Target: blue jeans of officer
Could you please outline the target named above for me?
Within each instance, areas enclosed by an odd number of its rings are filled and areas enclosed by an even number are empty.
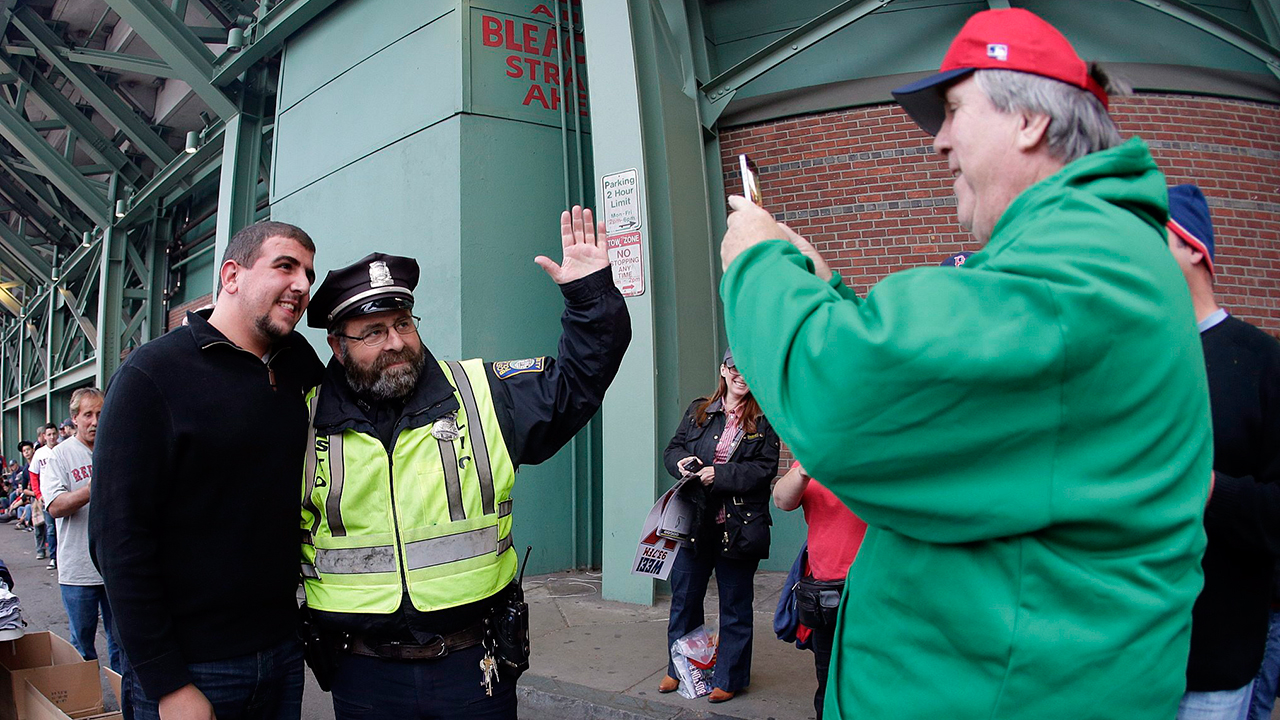
[[[341,655],[331,690],[336,720],[449,720],[457,718],[472,720],[514,720],[517,716],[516,678],[502,670],[499,682],[493,684],[493,696],[488,696],[481,684],[480,662],[486,651],[478,645],[450,653],[441,659],[404,661],[348,654]]]
[[[119,672],[123,672],[121,652],[114,636],[114,624],[104,585],[77,586],[64,584],[60,586],[63,603],[68,616],[71,642],[83,658],[87,660],[97,659],[96,644],[99,610],[101,612],[107,643],[108,656],[111,668]]]
[[[255,653],[222,660],[188,664],[188,671],[193,683],[208,699],[218,720],[298,720],[300,716],[304,681],[303,652],[300,641],[293,637],[275,646]],[[150,698],[145,695],[131,667],[125,675],[121,692],[132,706],[132,720],[159,720],[158,698]],[[126,710],[125,719],[130,720],[130,714]]]
[[[719,644],[712,686],[729,692],[738,692],[749,685],[753,629],[753,578],[760,560],[727,558],[712,550],[696,554],[691,549],[683,549],[677,556],[669,577],[672,588],[672,597],[668,633],[668,649],[679,638],[704,624],[704,599],[709,580],[714,570],[719,596]],[[678,677],[673,663],[669,661],[668,676]]]

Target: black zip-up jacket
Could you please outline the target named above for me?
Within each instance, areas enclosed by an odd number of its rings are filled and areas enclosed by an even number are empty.
[[[276,345],[267,362],[230,342],[202,316],[188,313],[188,324],[133,351],[110,381],[94,448],[94,477],[89,515],[90,553],[102,575],[113,613],[117,636],[148,697],[156,700],[190,682],[187,664],[242,656],[272,647],[294,634],[297,620],[298,500],[307,430],[305,391],[317,383],[323,368],[312,347],[296,332]]]
[[[544,358],[541,371],[520,372],[501,379],[490,362],[485,367],[498,421],[514,466],[544,462],[562,448],[598,411],[607,388],[616,375],[631,338],[630,318],[623,298],[614,285],[610,270],[604,269],[560,287],[566,302],[557,358]],[[405,402],[371,401],[357,396],[347,383],[342,365],[331,359],[318,396],[315,421],[317,434],[332,434],[349,429],[378,438],[389,451],[401,431],[425,426],[459,407],[453,389],[426,347],[426,363],[413,392]],[[357,634],[373,640],[427,643],[434,635],[451,633],[477,622],[500,594],[481,601],[449,609],[425,613],[416,610],[405,596],[398,611],[384,615],[315,612],[327,630]]]
[[[707,419],[703,425],[697,424],[696,408],[707,399],[699,398],[690,405],[664,453],[665,468],[677,480],[684,475],[676,463],[687,457],[695,456],[706,466],[715,466],[713,485],[705,488],[699,482],[689,487],[696,494],[690,499],[704,507],[695,545],[697,553],[715,550],[731,557],[763,559],[768,557],[769,541],[771,482],[777,475],[780,451],[780,440],[764,415],[758,419],[756,433],[745,433],[725,463],[713,463],[720,438],[728,419],[719,400],[707,407]],[[721,505],[726,509],[726,521],[724,530],[717,530],[715,520]],[[729,535],[729,545],[716,533]]]

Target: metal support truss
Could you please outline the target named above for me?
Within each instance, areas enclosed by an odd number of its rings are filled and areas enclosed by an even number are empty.
[[[846,0],[758,51],[708,82],[699,96],[700,114],[704,127],[711,128],[740,88],[790,58],[875,11],[887,6],[893,0]]]
[[[229,118],[238,112],[235,103],[221,89],[212,84],[215,57],[193,32],[163,3],[156,0],[107,0],[109,4],[175,72],[178,78],[190,85],[193,91],[221,118]]]
[[[117,147],[69,100],[48,80],[27,65],[27,61],[18,61],[0,50],[0,67],[19,76],[19,84],[29,88],[31,96],[53,117],[60,121],[84,141],[86,149],[92,157],[118,171],[131,183],[139,184],[143,176],[142,171]]]
[[[90,103],[113,125],[118,128],[154,162],[161,167],[176,154],[112,89],[88,67],[68,60],[62,54],[65,49],[60,39],[31,8],[23,6],[13,13],[12,22],[34,44],[41,54],[73,83]]]
[[[52,183],[92,220],[101,225],[109,224],[110,214],[106,199],[65,157],[45,141],[43,137],[28,124],[22,114],[6,103],[0,103],[0,134],[7,140]]]

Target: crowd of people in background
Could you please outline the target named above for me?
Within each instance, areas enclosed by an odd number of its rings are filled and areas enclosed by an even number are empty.
[[[14,522],[14,530],[33,532],[38,559],[48,559],[48,570],[57,569],[57,531],[53,516],[48,511],[40,480],[42,471],[47,465],[56,447],[74,435],[74,425],[69,417],[60,425],[47,423],[39,427],[35,441],[23,440],[18,443],[18,453],[21,459],[7,461],[0,455],[0,465],[6,469],[0,484],[5,499],[0,514],[0,523]]]
[[[115,639],[113,619],[102,581],[88,551],[88,512],[92,475],[92,453],[104,394],[99,388],[83,387],[72,391],[69,404],[71,416],[58,425],[48,423],[40,427],[38,433],[39,447],[27,440],[20,441],[17,448],[22,460],[6,461],[0,456],[0,465],[6,469],[2,482],[4,505],[0,515],[0,523],[12,523],[15,530],[34,532],[38,559],[49,558],[48,569],[57,571],[59,588],[68,620],[71,643],[85,660],[97,659],[96,640],[99,618],[103,620],[109,655],[109,667],[121,672],[125,662]]]

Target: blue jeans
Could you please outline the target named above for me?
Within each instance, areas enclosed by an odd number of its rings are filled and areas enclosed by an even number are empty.
[[[218,720],[300,720],[304,677],[302,645],[293,637],[272,647],[255,653],[221,660],[189,664],[187,668],[193,683],[208,699]],[[148,698],[142,689],[137,677],[130,666],[124,677],[122,693],[132,705],[132,720],[159,720],[158,698]]]
[[[696,554],[686,547],[677,556],[669,577],[672,588],[672,594],[667,643],[668,650],[675,641],[704,624],[704,599],[709,580],[714,570],[719,594],[719,643],[712,687],[735,693],[749,686],[753,631],[753,577],[760,561],[755,559],[732,559],[723,557],[715,550]],[[678,678],[673,663],[669,659],[668,676]]]
[[[123,670],[120,650],[114,636],[114,624],[104,585],[81,586],[60,584],[63,603],[69,619],[71,642],[83,658],[87,660],[97,659],[96,644],[99,610],[100,608],[105,630],[110,667],[118,672]]]
[[[45,532],[48,551],[48,556],[50,560],[56,560],[56,554],[57,548],[55,519],[46,511],[44,512],[46,533]]]
[[[1269,720],[1277,695],[1278,685],[1280,685],[1280,611],[1272,611],[1270,621],[1270,628],[1263,661],[1254,682],[1252,699],[1249,711],[1249,720]]]
[[[1253,681],[1243,687],[1235,690],[1208,692],[1186,692],[1178,708],[1177,720],[1246,720],[1253,691]]]

